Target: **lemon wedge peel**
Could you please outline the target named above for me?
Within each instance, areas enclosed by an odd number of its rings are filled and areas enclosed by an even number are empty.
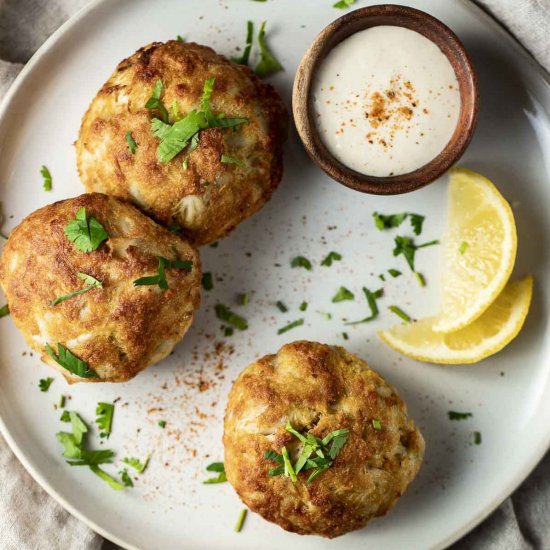
[[[505,288],[489,308],[476,320],[464,328],[449,334],[436,333],[433,329],[434,318],[428,318],[412,323],[396,325],[387,330],[378,332],[378,336],[393,349],[406,356],[419,361],[442,364],[473,364],[500,351],[516,337],[522,328],[528,313],[532,297],[533,279],[530,275],[520,280],[508,283]]]

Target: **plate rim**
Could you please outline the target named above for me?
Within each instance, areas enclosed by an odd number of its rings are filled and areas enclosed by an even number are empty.
[[[38,64],[66,33],[70,29],[93,12],[107,4],[116,2],[116,0],[91,0],[88,4],[82,7],[51,34],[32,56],[16,77],[0,102],[0,126],[14,98]],[[512,479],[477,516],[452,533],[433,548],[433,550],[443,550],[458,541],[480,524],[509,497],[513,494],[520,485],[526,480],[550,449],[550,427],[545,440],[542,440],[522,469],[515,474]],[[68,512],[89,527],[96,533],[126,550],[141,550],[137,546],[127,543],[92,520],[63,498],[41,473],[33,467],[12,436],[1,414],[0,415],[0,432],[11,450],[36,483]],[[471,12],[487,26],[506,38],[511,43],[514,50],[530,68],[550,87],[550,74],[543,68],[523,45],[497,20],[488,12],[471,0],[459,0],[462,7]]]

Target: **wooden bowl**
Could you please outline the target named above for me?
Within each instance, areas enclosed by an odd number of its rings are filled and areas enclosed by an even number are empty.
[[[442,22],[422,11],[404,6],[385,4],[355,10],[337,19],[321,31],[304,55],[295,77],[292,102],[295,124],[303,144],[311,159],[332,178],[348,187],[362,192],[385,195],[409,192],[428,184],[440,176],[460,158],[471,140],[476,125],[478,110],[478,88],[476,74],[469,56],[457,36]],[[456,128],[450,140],[442,151],[432,161],[409,173],[385,177],[368,176],[349,168],[334,157],[321,140],[315,121],[311,91],[312,82],[318,68],[331,49],[356,32],[380,25],[400,26],[416,31],[435,43],[448,59],[456,74],[461,100],[461,107]]]

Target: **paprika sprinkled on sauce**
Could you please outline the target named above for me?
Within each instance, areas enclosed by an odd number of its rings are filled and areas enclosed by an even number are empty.
[[[396,26],[377,26],[354,34],[343,41],[330,52],[319,67],[312,89],[313,104],[318,128],[323,142],[331,153],[344,164],[361,173],[382,177],[408,173],[428,163],[443,150],[453,134],[459,117],[461,102],[457,79],[449,60],[434,43],[416,31]]]

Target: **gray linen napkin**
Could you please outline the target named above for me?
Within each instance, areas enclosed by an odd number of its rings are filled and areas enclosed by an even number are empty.
[[[61,507],[38,486],[14,456],[4,440],[0,436],[0,548],[4,550],[84,550],[115,549],[116,545],[106,542]],[[453,546],[453,550],[481,549],[486,550],[550,550],[550,454],[548,454],[521,487],[508,499],[481,525]],[[19,71],[45,39],[69,17],[89,1],[87,0],[0,0],[0,97],[4,94]],[[478,0],[480,4],[504,24],[523,44],[546,70],[550,71],[550,0]]]

